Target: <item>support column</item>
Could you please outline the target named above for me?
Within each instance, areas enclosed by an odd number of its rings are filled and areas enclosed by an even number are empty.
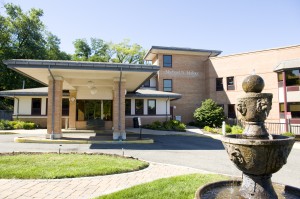
[[[71,90],[69,91],[70,95],[69,108],[69,127],[68,129],[72,130],[76,130],[76,103],[77,91],[75,90]]]
[[[113,139],[116,140],[120,139],[124,140],[126,139],[125,124],[125,86],[126,82],[125,79],[122,79],[120,83],[118,78],[116,78],[115,80],[114,78],[114,83],[113,98],[114,96],[113,103],[113,130],[114,128],[113,135]],[[120,84],[120,88],[119,86]]]
[[[47,127],[47,131],[46,138],[61,138],[62,136],[62,130],[61,132],[62,124],[62,95],[63,89],[62,91],[63,85],[63,78],[59,76],[54,76],[54,82],[51,76],[49,76],[48,98],[48,108]]]

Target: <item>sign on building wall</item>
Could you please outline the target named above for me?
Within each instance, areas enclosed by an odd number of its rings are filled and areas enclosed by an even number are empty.
[[[198,77],[200,76],[199,72],[197,72],[189,70],[165,70],[160,72],[162,73],[162,74],[166,76],[175,77],[186,77],[193,78]]]

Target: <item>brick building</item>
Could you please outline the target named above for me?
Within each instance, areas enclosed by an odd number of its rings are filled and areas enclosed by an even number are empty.
[[[211,98],[224,108],[225,113],[228,118],[234,118],[239,117],[235,105],[237,97],[243,94],[241,86],[244,78],[254,72],[264,78],[265,84],[264,92],[273,93],[273,103],[271,111],[267,121],[283,122],[290,118],[293,123],[300,123],[300,78],[299,73],[300,45],[223,56],[219,56],[222,51],[197,49],[154,46],[149,50],[144,60],[151,63],[143,65],[79,62],[66,61],[20,60],[9,60],[4,62],[8,67],[32,78],[48,86],[43,88],[6,91],[1,91],[0,96],[9,97],[15,99],[14,114],[14,119],[30,120],[48,128],[48,136],[61,137],[61,128],[78,129],[113,129],[113,139],[121,137],[126,140],[125,126],[133,126],[133,118],[139,116],[144,124],[158,120],[163,121],[173,118],[188,123],[193,121],[193,111],[200,106],[203,100]]]

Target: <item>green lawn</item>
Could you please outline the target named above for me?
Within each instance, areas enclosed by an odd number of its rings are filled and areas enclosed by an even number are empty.
[[[117,156],[93,154],[62,154],[48,153],[46,154],[16,154],[14,155],[0,154],[0,178],[11,179],[47,179],[68,178],[88,176],[106,175],[111,174],[121,173],[139,170],[147,167],[148,163],[133,159]]]
[[[216,181],[225,180],[229,178],[221,175],[211,174],[189,174],[191,175],[186,175],[169,178],[161,179],[152,182],[139,185],[117,192],[107,195],[98,197],[97,199],[121,199],[119,198],[126,199],[193,199],[196,191],[199,187],[212,182]]]

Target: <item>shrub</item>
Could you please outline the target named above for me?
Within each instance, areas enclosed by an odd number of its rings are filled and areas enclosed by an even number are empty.
[[[196,124],[201,127],[207,126],[212,127],[221,127],[222,123],[222,122],[225,118],[225,115],[222,107],[218,106],[212,99],[208,99],[204,101],[203,100],[201,107],[197,108],[194,113],[194,119],[196,120]]]
[[[244,129],[241,127],[237,125],[234,125],[234,127],[233,125],[231,129],[232,131],[231,130],[232,134],[242,134],[242,133]]]
[[[217,128],[213,128],[208,126],[206,126],[205,125],[204,130],[211,133],[221,134],[221,130]]]
[[[291,132],[286,132],[282,134],[284,136],[295,137],[295,134]]]
[[[231,133],[232,130],[230,125],[226,124],[225,127],[225,132],[227,133]]]
[[[0,130],[4,130],[21,129],[34,129],[38,126],[35,123],[31,122],[26,122],[18,120],[14,121],[2,120],[0,120]]]
[[[35,129],[36,127],[35,123],[31,122],[26,122],[25,124],[24,122],[23,128],[26,129]]]
[[[170,130],[179,131],[184,131],[186,130],[186,126],[185,124],[180,122],[176,120],[169,120],[171,121],[166,121],[162,123],[158,121],[153,122],[152,124],[144,125],[143,128],[146,128],[154,130],[163,130],[172,131]]]
[[[14,121],[9,121],[9,122],[13,128],[14,129],[23,129],[24,127],[25,122],[24,121],[16,120]]]
[[[13,127],[10,123],[10,121],[6,120],[0,120],[0,130],[9,130],[13,129]]]

